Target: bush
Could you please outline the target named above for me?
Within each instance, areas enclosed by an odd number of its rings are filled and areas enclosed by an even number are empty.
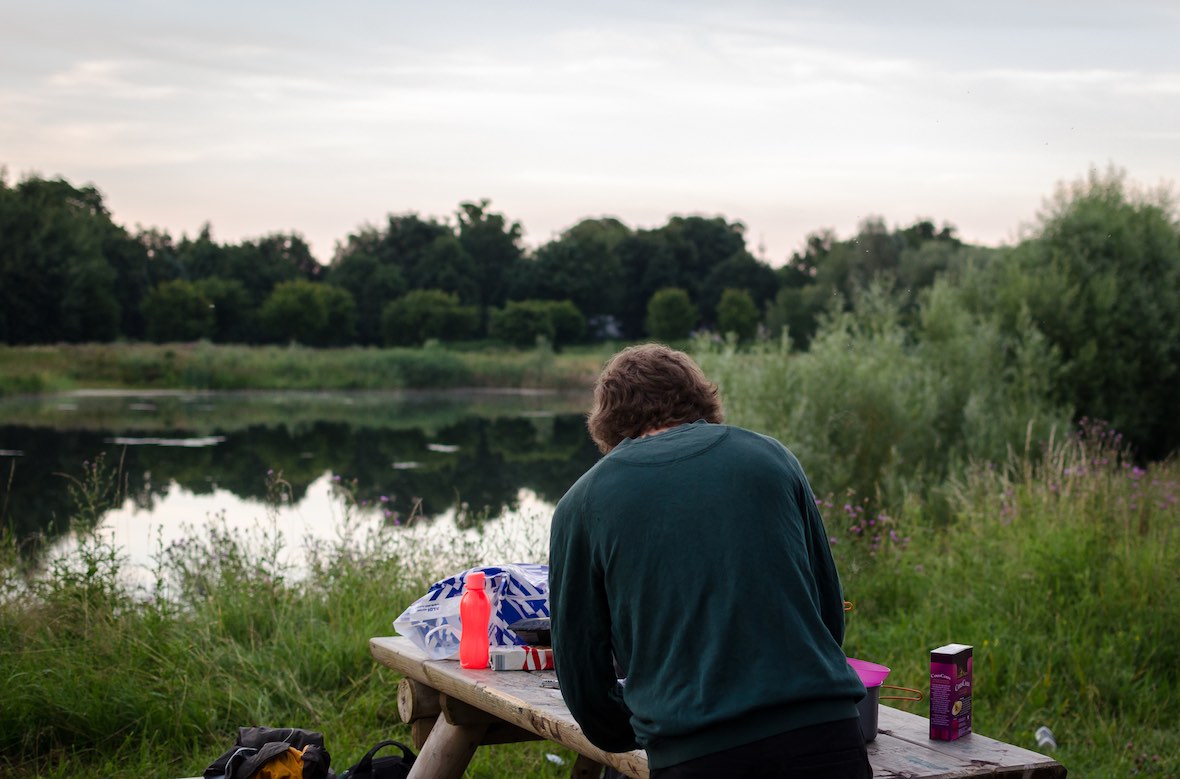
[[[479,323],[477,307],[461,305],[457,294],[434,289],[412,291],[388,304],[382,311],[382,333],[386,345],[413,346],[420,345],[431,339],[447,341],[467,338],[474,335]]]
[[[759,310],[746,290],[726,289],[723,293],[717,309],[718,317],[718,329],[722,334],[734,333],[740,342],[747,342],[753,339],[756,334],[760,319]]]
[[[653,338],[665,341],[675,341],[687,338],[697,323],[699,316],[698,308],[693,304],[687,292],[679,288],[666,288],[656,292],[649,300],[645,324],[648,334]]]
[[[586,319],[574,303],[568,299],[561,301],[548,301],[548,309],[554,332],[554,346],[559,348],[576,342],[583,337],[586,331]]]
[[[853,491],[863,496],[879,496],[890,509],[908,492],[923,497],[969,460],[1004,460],[1010,448],[1022,448],[1027,437],[1037,442],[1068,426],[1069,413],[1046,397],[1056,364],[1051,350],[1035,332],[1018,341],[1005,336],[994,322],[968,313],[950,285],[941,281],[923,301],[919,330],[910,334],[900,324],[898,303],[879,286],[858,298],[853,311],[832,310],[824,319],[808,353],[793,353],[788,344],[766,345],[748,355],[697,343],[698,359],[708,375],[720,384],[729,420],[774,435],[797,452],[818,493]]]
[[[526,348],[535,344],[538,338],[542,338],[551,343],[555,341],[555,328],[549,301],[509,301],[504,308],[492,311],[489,326],[489,333],[492,337],[517,347]]]
[[[356,321],[356,307],[351,294],[342,288],[300,279],[279,283],[261,306],[259,316],[262,327],[271,341],[292,342],[313,346],[327,346],[350,343],[355,335]]]
[[[1180,394],[1174,389],[1180,377],[1180,236],[1173,196],[1167,192],[1140,194],[1130,190],[1120,172],[1091,173],[1086,180],[1061,187],[1040,218],[1039,231],[992,268],[993,277],[975,302],[982,311],[997,311],[1007,332],[1017,337],[1025,327],[1035,327],[1061,355],[1062,367],[1054,386],[1058,400],[1075,407],[1078,415],[1107,420],[1129,437],[1143,456],[1161,458],[1180,447]]]
[[[214,332],[215,314],[210,301],[196,285],[184,280],[174,280],[162,283],[151,290],[145,298],[142,306],[148,339],[157,342],[191,341],[209,337]]]

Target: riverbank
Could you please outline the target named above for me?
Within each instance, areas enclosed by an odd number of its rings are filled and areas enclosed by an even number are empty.
[[[0,346],[0,396],[70,391],[79,389],[300,390],[360,390],[473,388],[576,389],[589,387],[614,345],[569,348],[557,353],[545,345],[526,351],[497,346],[454,348],[435,346],[420,348],[367,348],[317,349],[300,346],[241,346],[200,342],[181,344],[62,344],[43,346]]]
[[[1180,737],[1171,725],[1180,713],[1180,581],[1176,577],[1178,462],[1136,468],[1113,448],[1072,439],[1008,464],[970,468],[950,491],[949,520],[913,502],[895,516],[866,515],[859,503],[828,495],[821,502],[848,600],[846,653],[890,666],[890,684],[927,689],[929,649],[952,641],[975,645],[975,729],[986,735],[1036,750],[1035,728],[1047,724],[1060,744],[1054,755],[1078,776],[1169,777],[1180,771]],[[11,543],[0,546],[0,692],[0,773],[18,779],[79,776],[166,777],[197,775],[247,725],[303,726],[323,732],[337,768],[346,766],[382,737],[409,739],[396,711],[396,676],[371,661],[367,638],[391,632],[391,621],[443,571],[478,563],[469,550],[408,549],[395,534],[342,533],[341,542],[308,552],[313,575],[295,582],[280,565],[273,542],[215,532],[161,551],[156,586],[134,593],[119,582],[119,551],[94,540],[73,559],[55,564],[32,592],[24,591]],[[568,776],[572,755],[543,742],[478,750],[472,776]],[[900,705],[924,714],[925,703]]]

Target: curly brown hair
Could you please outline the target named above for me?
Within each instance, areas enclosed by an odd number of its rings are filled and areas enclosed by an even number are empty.
[[[660,344],[650,343],[624,348],[607,362],[595,384],[593,405],[588,415],[587,426],[593,440],[604,455],[625,439],[638,437],[649,431],[702,420],[714,423],[724,422],[724,413],[717,385],[707,379],[698,365],[685,353]]]

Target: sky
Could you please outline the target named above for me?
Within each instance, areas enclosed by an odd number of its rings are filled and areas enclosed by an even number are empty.
[[[720,216],[745,225],[748,249],[779,266],[817,229],[848,239],[869,216],[900,228],[922,218],[953,226],[971,244],[997,245],[1019,241],[1058,186],[1114,166],[1143,189],[1180,183],[1180,4],[1172,0],[991,0],[986,2],[683,0],[502,2],[370,0],[224,2],[0,0],[0,159],[10,186],[31,174],[99,188],[116,224],[194,237],[207,222],[216,241],[237,242],[279,232],[299,232],[325,264],[349,234],[405,212],[452,222],[461,202],[482,200],[523,227],[526,246],[537,247],[585,218],[613,216],[635,229],[659,227],[674,215]]]

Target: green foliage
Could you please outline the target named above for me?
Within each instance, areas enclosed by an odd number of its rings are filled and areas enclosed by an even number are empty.
[[[1008,332],[1018,333],[1027,326],[1035,327],[1062,356],[1063,364],[1054,386],[1057,397],[1076,408],[1079,415],[1108,420],[1126,435],[1146,457],[1161,457],[1180,446],[1180,394],[1173,389],[1180,376],[1180,229],[1172,195],[1167,191],[1145,194],[1132,192],[1121,173],[1111,170],[1061,188],[1040,217],[1039,232],[1015,248],[991,269],[991,277],[976,278],[978,309],[996,311]]]
[[[687,338],[699,319],[699,311],[690,298],[686,290],[678,288],[666,288],[655,292],[648,304],[645,324],[648,334],[653,338],[665,341],[683,340]]]
[[[299,279],[311,280],[319,276],[320,270],[304,240],[297,234],[276,233],[257,240],[249,240],[237,245],[219,245],[212,240],[210,225],[205,225],[196,240],[183,239],[177,248],[178,261],[187,271],[189,278],[196,280],[212,277],[236,280],[242,284],[249,296],[252,307],[257,307],[269,296],[278,284]]]
[[[466,255],[472,259],[474,268],[473,272],[476,288],[475,301],[478,305],[482,326],[486,327],[490,309],[503,304],[507,298],[511,271],[523,255],[520,245],[523,229],[518,222],[509,223],[502,214],[488,212],[490,201],[482,198],[478,203],[463,202],[457,214],[459,244]]]
[[[205,341],[178,345],[59,345],[51,347],[0,347],[0,394],[71,389],[78,386],[152,389],[283,390],[431,389],[463,387],[561,389],[586,390],[610,352],[604,347],[568,349],[539,363],[533,353],[484,344],[481,348],[351,348],[328,350],[291,346],[263,346],[217,345]]]
[[[707,322],[712,320],[713,308],[723,288],[729,286],[748,288],[744,226],[739,222],[730,223],[722,217],[675,216],[663,227],[653,230],[639,231],[620,240],[616,249],[623,270],[624,292],[618,316],[625,337],[636,339],[652,331],[645,327],[649,303],[655,294],[665,288],[680,288],[687,292],[691,300],[704,302]],[[718,269],[731,259],[735,262],[730,268],[742,278],[727,284]],[[750,289],[753,295],[763,294]]]
[[[740,342],[748,342],[754,338],[761,317],[758,308],[748,293],[744,290],[727,289],[723,293],[717,308],[717,316],[718,328],[721,333],[734,333]]]
[[[158,343],[191,341],[212,336],[216,320],[213,305],[200,288],[186,280],[174,280],[161,283],[150,291],[143,301],[143,314],[148,338]]]
[[[313,346],[327,346],[348,344],[355,335],[356,319],[355,304],[350,294],[342,288],[301,280],[280,283],[262,305],[259,314],[260,324],[271,340],[293,342]]]
[[[92,185],[78,189],[63,180],[26,179],[11,189],[0,174],[0,341],[11,343],[106,341],[113,340],[120,330],[121,310],[115,287],[117,274],[103,253],[109,243],[123,233],[112,224],[99,192]]]
[[[358,314],[357,332],[360,343],[369,345],[382,343],[381,316],[386,305],[405,294],[408,289],[403,273],[398,266],[391,264],[382,264],[378,257],[357,246],[361,239],[354,236],[349,242],[354,248],[352,253],[341,255],[329,269],[325,282],[351,292],[357,304]]]
[[[586,332],[586,319],[571,300],[526,300],[522,301],[509,301],[503,309],[491,313],[490,336],[518,347],[529,347],[540,339],[558,349],[579,341]]]
[[[794,345],[800,349],[808,348],[824,313],[834,305],[848,310],[862,291],[872,285],[885,288],[902,303],[902,313],[907,321],[922,290],[927,288],[943,273],[954,270],[981,250],[963,246],[954,235],[954,228],[946,226],[937,231],[929,220],[920,220],[910,227],[890,232],[878,216],[863,220],[854,238],[841,242],[832,230],[817,231],[808,236],[804,250],[794,253],[786,265],[779,269],[780,287],[772,302],[766,305],[768,329],[776,336],[787,330]]]
[[[211,339],[219,343],[247,342],[258,340],[253,322],[254,312],[245,286],[238,280],[228,280],[214,276],[201,279],[193,284],[197,290],[208,300],[214,315]]]
[[[1014,247],[995,250],[963,245],[952,227],[921,218],[908,227],[891,229],[877,216],[864,219],[853,238],[840,240],[831,229],[814,232],[777,272],[746,251],[744,226],[723,217],[674,216],[661,228],[634,231],[614,218],[585,219],[527,256],[520,247],[521,226],[490,210],[486,200],[461,203],[453,224],[406,213],[349,235],[326,270],[317,264],[300,235],[278,233],[237,244],[218,243],[207,224],[196,237],[174,242],[166,232],[140,229],[134,237],[112,222],[97,188],[32,177],[12,187],[0,175],[0,341],[11,344],[149,339],[178,341],[207,338],[226,343],[290,341],[319,346],[418,342],[429,340],[487,337],[493,312],[508,299],[570,301],[596,338],[679,340],[695,326],[726,330],[748,321],[720,323],[722,295],[727,288],[746,292],[775,338],[785,331],[798,351],[810,349],[826,317],[853,310],[865,290],[875,285],[895,301],[897,324],[907,337],[933,337],[922,321],[922,300],[942,278],[959,290],[949,305],[965,305],[1001,350],[1009,374],[1046,351],[1053,405],[1118,425],[1145,458],[1163,457],[1180,446],[1180,315],[1180,230],[1172,192],[1138,193],[1114,170],[1061,188],[1042,213],[1034,233]],[[403,324],[388,342],[381,318],[389,305],[412,291],[440,290],[479,310],[478,327],[440,326],[430,335]],[[519,312],[498,315],[501,339],[529,347],[541,336],[558,348],[585,337],[573,309],[552,309],[548,319],[532,303]],[[691,318],[683,299],[648,321],[658,293],[681,289],[697,311]],[[53,384],[24,372],[3,378],[3,391]],[[943,409],[935,413],[942,431],[962,426]],[[199,308],[202,297],[212,306],[213,321]],[[148,382],[177,374],[161,369]]]
[[[606,218],[583,220],[552,241],[543,245],[529,258],[517,264],[510,295],[513,300],[568,300],[583,314],[590,317],[615,314],[619,309],[624,293],[623,268],[616,247],[631,232],[618,220]]]
[[[1007,337],[993,322],[970,315],[956,297],[956,288],[946,283],[936,284],[920,310],[920,328],[911,334],[901,325],[899,304],[879,284],[858,297],[852,312],[833,305],[807,353],[794,353],[788,344],[767,344],[747,355],[698,343],[700,365],[720,384],[729,420],[775,435],[799,454],[817,491],[841,493],[849,488],[857,494],[881,499],[885,507],[896,506],[906,493],[928,499],[946,477],[970,460],[1003,460],[1009,447],[1022,445],[1027,435],[1039,441],[1068,423],[1068,412],[1050,403],[1047,393],[1057,364],[1045,341],[1032,332],[1022,339]]]
[[[479,315],[476,307],[462,305],[457,295],[439,290],[414,290],[388,304],[382,312],[382,330],[385,344],[407,346],[419,345],[431,339],[451,341],[469,337],[477,330]]]
[[[554,332],[554,347],[561,347],[578,341],[586,333],[586,319],[576,305],[570,300],[548,301],[548,309]]]
[[[748,296],[757,311],[761,311],[775,296],[779,287],[779,281],[774,270],[745,251],[741,251],[718,264],[712,269],[702,286],[702,313],[705,320],[716,323],[721,332],[726,332],[730,329],[720,325],[721,311],[719,307],[727,290],[739,290]]]
[[[273,509],[285,501],[290,487],[280,473],[267,474],[269,530],[265,523],[245,531],[214,524],[206,534],[182,539],[159,549],[152,583],[138,588],[124,574],[121,552],[95,535],[88,535],[75,551],[55,559],[43,577],[20,581],[0,580],[0,656],[5,659],[0,681],[0,772],[15,779],[50,776],[168,777],[197,775],[234,741],[238,727],[258,723],[295,724],[323,732],[335,766],[351,765],[379,736],[410,740],[408,728],[398,722],[395,705],[398,676],[375,663],[367,650],[370,636],[388,634],[391,620],[441,575],[475,563],[472,550],[461,545],[446,550],[404,536],[392,527],[367,528],[353,490],[342,482],[335,491],[339,538],[299,550],[308,572],[297,577],[285,562],[286,542],[273,527]],[[570,753],[540,743],[480,751],[471,769],[482,775],[563,775],[544,760],[544,752]],[[10,562],[11,545],[0,536],[0,564]],[[85,473],[76,483],[90,484]]]
[[[74,553],[54,560],[41,577],[26,580],[12,570],[13,545],[0,534],[0,700],[0,770],[13,779],[74,776],[149,777],[195,776],[231,743],[239,726],[261,722],[296,724],[323,732],[336,766],[353,763],[379,735],[409,740],[395,710],[397,675],[375,663],[366,648],[370,636],[388,634],[390,621],[440,575],[476,562],[470,550],[438,549],[389,528],[363,532],[355,482],[337,484],[338,539],[300,550],[309,572],[299,577],[282,562],[285,542],[264,524],[249,532],[218,526],[160,549],[154,577],[145,590],[127,583],[120,552],[89,533]],[[998,463],[976,463],[948,483],[946,516],[911,495],[893,512],[856,493],[826,493],[820,502],[848,601],[846,653],[891,667],[889,683],[926,690],[930,648],[953,641],[975,646],[975,730],[1033,750],[1035,727],[1050,724],[1070,775],[1169,777],[1180,771],[1180,737],[1170,725],[1180,716],[1180,580],[1174,575],[1180,466],[1174,461],[1139,469],[1111,429],[1089,425],[1038,446],[1034,443]],[[572,755],[545,742],[478,750],[470,772],[482,776],[565,776]],[[80,503],[101,507],[111,468],[101,464],[73,480]],[[267,475],[268,506],[281,505],[290,486],[279,472]],[[549,765],[545,753],[561,754],[567,766]],[[921,715],[925,704],[894,704]]]
[[[489,335],[499,340],[520,348],[532,346],[540,339],[552,344],[555,336],[555,327],[549,302],[545,301],[527,300],[529,301],[509,301],[503,308],[492,312],[489,325]]]

